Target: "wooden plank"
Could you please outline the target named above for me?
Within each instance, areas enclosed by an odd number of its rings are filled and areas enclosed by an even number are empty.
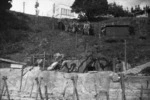
[[[26,63],[14,61],[13,60],[0,58],[0,61],[10,63],[17,64],[26,65]]]
[[[129,94],[133,92],[133,91],[137,93],[138,95],[141,91],[141,88],[137,89],[131,89],[133,90],[129,89],[126,89],[126,92],[129,92],[125,95],[127,96],[128,95],[131,95]],[[143,87],[142,92],[143,90],[143,94],[150,94],[150,89],[144,89]]]
[[[11,64],[10,67],[14,69],[22,69],[23,65],[17,64]]]
[[[136,81],[134,80],[141,81],[150,81],[150,76],[130,76],[126,75],[126,77],[125,75],[126,81]]]

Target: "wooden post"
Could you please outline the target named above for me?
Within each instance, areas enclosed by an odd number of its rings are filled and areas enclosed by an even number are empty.
[[[21,93],[22,85],[23,73],[24,68],[23,67],[22,65],[21,73],[20,84],[20,91]]]
[[[99,94],[97,89],[96,80],[95,78],[94,80],[94,84],[96,95],[95,96],[96,100],[99,100]]]
[[[39,92],[41,100],[44,100],[41,92],[41,88],[40,85],[41,87],[41,82],[43,78],[40,78],[39,87]]]
[[[36,80],[37,86],[36,95],[36,99],[34,100],[37,100],[38,96],[39,86],[38,77],[34,80]]]
[[[3,95],[5,96],[7,91],[5,89]]]
[[[140,100],[144,100],[143,97],[143,86],[141,84],[141,91],[140,96]]]
[[[32,97],[32,93],[34,85],[34,82],[33,82],[30,94],[30,97]]]
[[[108,91],[104,93],[106,93],[106,96],[107,100],[109,100],[109,92]]]
[[[6,83],[7,77],[5,76],[3,76],[4,84],[6,88],[7,96],[8,100],[10,100],[10,97],[8,88],[7,81]]]
[[[125,66],[125,70],[127,70],[127,49],[126,51],[127,45],[126,47],[127,44],[125,39],[124,48],[124,54]]]
[[[122,74],[120,74],[121,79],[120,80],[121,87],[122,91],[122,100],[126,100],[125,91],[125,86],[124,79],[124,75]]]
[[[46,55],[44,51],[44,53],[43,64],[43,71],[45,68],[45,59]]]
[[[77,47],[78,41],[77,32],[75,32],[76,36],[75,45],[76,55],[77,57]]]
[[[100,40],[101,38],[101,34],[100,29],[101,31],[100,27],[100,23],[98,23],[98,35]],[[97,35],[96,34],[96,36],[97,36]]]
[[[36,96],[36,100],[37,100],[38,96],[38,92],[40,95],[41,100],[44,100],[42,96],[41,89],[40,87],[42,78],[41,78],[39,82],[38,78],[34,79],[36,80],[37,86]]]
[[[113,58],[113,72],[116,72],[116,63],[115,65],[116,61],[115,63],[115,58]]]
[[[32,64],[34,65],[34,60],[35,58],[33,54],[33,59],[31,60],[33,60]]]
[[[86,55],[88,51],[88,44],[86,40],[85,52]]]
[[[73,100],[80,100],[79,99],[77,88],[77,84],[78,76],[74,76],[70,79],[72,79],[73,85],[74,86],[73,93]],[[75,98],[76,96],[76,99]]]
[[[2,100],[2,98],[4,90],[5,84],[3,82],[3,85],[0,96],[0,100]]]
[[[48,100],[48,92],[46,84],[45,86],[45,94],[46,100]]]

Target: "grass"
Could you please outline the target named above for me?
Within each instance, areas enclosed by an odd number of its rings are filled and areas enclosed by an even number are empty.
[[[86,44],[88,44],[88,51],[92,50],[95,43],[99,44],[100,48],[100,53],[101,53],[107,57],[112,60],[113,57],[119,57],[124,60],[124,45],[122,42],[114,43],[108,43],[103,40],[98,38],[98,34],[96,34],[100,32],[100,27],[105,23],[110,24],[114,23],[119,24],[129,24],[134,27],[135,31],[136,34],[134,38],[130,37],[127,41],[127,59],[133,66],[142,64],[149,61],[150,59],[149,55],[150,57],[149,42],[150,44],[149,35],[150,31],[148,27],[150,26],[148,19],[144,18],[115,18],[98,22],[93,22],[95,36],[90,36],[78,34],[77,37],[78,42],[77,43],[77,48],[75,48],[76,42],[76,37],[74,33],[70,33],[58,30],[57,27],[57,19],[53,18],[45,17],[37,17],[32,15],[28,15],[20,13],[14,12],[9,12],[13,15],[7,18],[7,21],[9,18],[9,25],[3,25],[10,30],[9,31],[9,32],[0,30],[1,35],[5,33],[7,33],[9,37],[8,41],[4,41],[6,42],[4,44],[2,40],[1,42],[0,46],[4,48],[0,50],[1,57],[9,58],[18,61],[24,61],[26,58],[36,54],[41,54],[45,52],[51,55],[58,52],[63,53],[67,56],[78,56],[84,53],[85,51]],[[145,40],[139,40],[139,35],[140,37],[141,33],[146,33],[147,39]],[[11,18],[12,16],[13,20]]]

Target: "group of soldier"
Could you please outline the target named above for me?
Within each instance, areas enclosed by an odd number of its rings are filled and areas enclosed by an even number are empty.
[[[64,21],[58,20],[58,29],[63,30],[67,32],[76,33],[86,35],[94,35],[93,32],[93,28],[90,22],[89,21],[82,23],[76,22],[78,21]]]

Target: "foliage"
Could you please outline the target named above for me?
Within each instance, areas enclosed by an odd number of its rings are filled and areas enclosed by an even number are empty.
[[[26,31],[31,31],[31,30],[27,24],[27,21],[31,20],[25,15],[20,13],[16,13],[8,11],[2,11],[4,12],[0,12],[0,23],[1,21],[0,26],[0,44],[1,48],[0,50],[0,54],[4,54],[9,52],[11,53],[19,51],[17,50],[22,50],[19,48],[22,48],[21,45],[17,45],[17,47],[13,47],[14,45],[15,44],[20,42],[26,39],[27,39],[28,35]]]
[[[75,0],[75,1],[71,7],[73,12],[79,13],[79,14],[83,16],[83,15],[88,18],[89,21],[90,19],[106,13],[108,8],[108,4],[107,0]]]
[[[25,15],[20,13],[3,12],[0,12],[0,19],[1,23],[0,24],[0,31],[4,31],[9,29],[9,28],[21,30],[25,30],[25,31],[30,29],[28,25],[27,26],[27,21],[31,20]]]
[[[39,7],[39,3],[37,1],[35,4],[35,8],[38,8]]]
[[[131,16],[131,14],[128,10],[124,10],[122,5],[118,5],[114,2],[115,3],[110,3],[108,6],[108,13],[113,15],[115,17],[124,17]]]
[[[147,5],[143,7],[143,9],[139,6],[141,5],[135,5],[135,7],[131,7],[131,13],[135,14],[135,15],[139,13],[140,14],[144,13],[145,11],[148,12],[149,12],[150,8],[150,6],[147,6]]]
[[[141,5],[135,5],[134,9],[132,6],[131,9],[132,14],[133,13],[137,13],[141,11],[142,11],[142,10],[140,6]]]
[[[13,6],[11,4],[12,0],[1,0],[0,3],[0,11],[10,10],[9,9]]]

